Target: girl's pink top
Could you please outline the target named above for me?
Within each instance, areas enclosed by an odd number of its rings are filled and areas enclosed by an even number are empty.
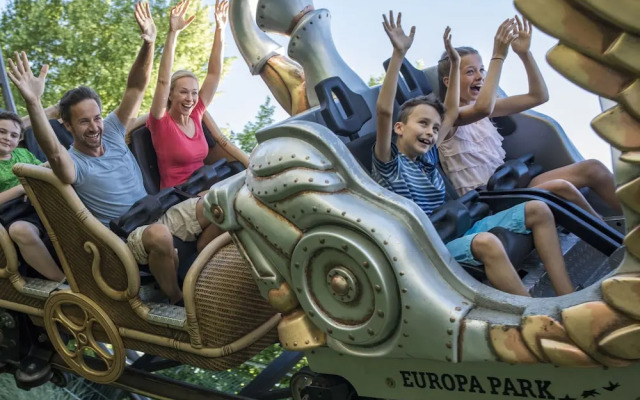
[[[160,119],[155,119],[150,113],[145,125],[150,129],[152,141],[157,157],[161,189],[182,184],[198,169],[204,165],[203,161],[208,153],[208,145],[202,127],[202,120],[205,109],[203,102],[199,99],[190,116],[195,125],[195,133],[193,137],[188,137],[180,128],[167,111]]]
[[[496,169],[504,163],[505,153],[502,147],[503,138],[489,119],[485,118],[474,123],[458,127],[455,133],[439,145],[440,159],[443,169],[460,196],[480,186],[485,185]]]

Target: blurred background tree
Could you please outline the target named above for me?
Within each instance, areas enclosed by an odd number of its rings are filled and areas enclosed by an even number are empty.
[[[102,99],[105,114],[113,110],[119,103],[124,92],[128,73],[141,45],[140,33],[134,17],[134,0],[10,0],[0,16],[0,48],[6,60],[17,51],[25,51],[32,63],[34,71],[38,71],[43,64],[49,64],[50,68],[43,100],[44,107],[56,104],[66,90],[82,85],[89,86],[96,90]],[[190,26],[180,34],[177,45],[174,69],[190,69],[202,80],[205,74],[213,40],[213,27],[211,7],[202,5],[202,0],[192,0],[189,15],[196,14],[196,18]],[[157,70],[168,28],[168,18],[171,7],[178,1],[157,0],[150,3],[151,11],[158,30],[155,49],[153,74],[142,105],[141,113],[149,110],[157,76]],[[12,88],[19,114],[24,116],[26,112],[21,96]],[[223,76],[235,58],[225,58]]]

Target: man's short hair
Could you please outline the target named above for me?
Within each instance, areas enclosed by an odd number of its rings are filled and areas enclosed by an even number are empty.
[[[4,112],[0,111],[0,120],[8,120],[13,121],[18,125],[20,133],[20,139],[24,138],[23,137],[24,131],[24,125],[20,117],[17,115],[11,112]]]
[[[400,107],[398,115],[398,121],[403,123],[407,123],[409,116],[414,108],[422,104],[430,106],[434,108],[439,114],[441,119],[445,118],[444,117],[445,109],[443,103],[436,98],[433,94],[423,96],[419,96],[408,100],[403,103]]]
[[[80,86],[80,87],[67,91],[62,97],[59,103],[59,110],[60,116],[64,122],[71,123],[71,107],[87,99],[93,99],[97,104],[101,112],[102,110],[102,104],[99,95],[91,88],[84,86]]]

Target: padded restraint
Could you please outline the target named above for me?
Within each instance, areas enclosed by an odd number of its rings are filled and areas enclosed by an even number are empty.
[[[509,190],[517,188],[526,188],[534,177],[538,175],[542,172],[542,166],[534,163],[534,155],[531,152],[516,159],[506,161],[503,165],[498,168],[490,178],[487,184],[487,190],[491,191],[502,190]]]
[[[372,114],[367,104],[362,96],[350,90],[340,77],[335,76],[324,80],[318,83],[314,88],[319,100],[321,113],[327,127],[332,130],[335,134],[352,138],[361,128],[366,122],[372,118]],[[334,97],[334,93],[337,98],[338,103]],[[343,113],[339,112],[341,107]]]
[[[400,68],[400,74],[403,79],[398,79],[398,83],[397,87],[396,96],[397,105],[400,106],[406,101],[419,96],[431,94],[434,91],[432,87],[423,71],[414,67],[406,58],[404,58]],[[384,70],[387,71],[390,62],[390,58],[383,62]]]

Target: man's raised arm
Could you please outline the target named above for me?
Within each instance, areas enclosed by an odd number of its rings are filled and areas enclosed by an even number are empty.
[[[141,37],[143,40],[143,44],[131,69],[128,76],[127,85],[123,98],[120,104],[114,112],[122,124],[127,128],[137,116],[144,96],[144,93],[149,83],[152,71],[154,48],[156,36],[156,27],[150,12],[149,3],[137,3],[135,9],[135,18],[141,30]]]
[[[44,91],[45,81],[48,70],[48,65],[43,66],[38,77],[33,75],[26,55],[23,51],[20,55],[15,54],[15,60],[9,60],[10,67],[8,73],[9,77],[18,89],[25,100],[36,140],[45,154],[56,176],[64,183],[71,184],[75,183],[75,167],[73,161],[64,146],[60,143],[51,126],[46,115],[40,99]]]

